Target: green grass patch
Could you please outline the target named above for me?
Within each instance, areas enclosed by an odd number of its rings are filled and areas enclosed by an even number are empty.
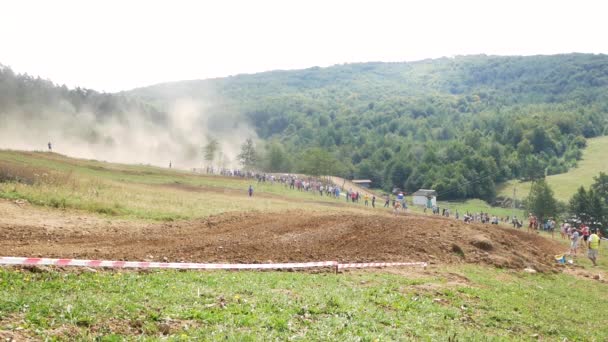
[[[476,199],[470,199],[472,200],[460,201],[439,201],[437,205],[441,208],[449,208],[452,216],[454,215],[457,209],[461,216],[467,212],[474,214],[482,212],[501,217],[512,216],[514,215],[521,219],[525,217],[525,213],[522,209],[517,209],[494,207],[482,200]]]
[[[195,218],[231,211],[270,211],[294,209],[338,210],[323,204],[341,202],[315,193],[291,190],[281,184],[259,183],[255,180],[247,179],[201,175],[188,172],[141,165],[127,165],[69,158],[53,153],[7,151],[0,151],[0,164],[9,166],[12,171],[8,181],[0,182],[0,198],[28,200],[32,204],[54,208],[84,210],[92,213],[129,218],[159,220],[173,220]],[[254,186],[255,194],[254,198],[248,198],[246,191],[250,184]],[[23,178],[28,182],[19,182]],[[13,174],[21,175],[14,178]]]
[[[608,136],[587,139],[587,146],[583,151],[583,156],[577,167],[564,174],[554,175],[545,178],[553,190],[557,199],[562,201],[567,202],[580,186],[589,187],[593,182],[593,177],[598,176],[600,172],[608,172],[608,158],[606,158],[606,149],[608,146]],[[498,195],[510,198],[512,197],[514,186],[516,189],[518,198],[524,198],[528,196],[531,186],[531,182],[521,182],[516,180],[512,180],[503,184],[498,187]]]
[[[314,274],[277,272],[190,272],[165,271],[142,274],[135,272],[65,273],[55,272],[33,273],[0,268],[0,329],[8,330],[23,329],[39,338],[63,339],[86,339],[156,337],[166,334],[175,339],[244,340],[262,339],[331,340],[396,340],[411,339],[434,340],[498,340],[527,339],[536,334],[549,340],[602,340],[608,333],[604,315],[608,300],[605,285],[563,274],[551,275],[533,275],[473,266],[444,269],[436,274],[413,279],[399,275],[359,272],[336,275],[329,273]],[[466,283],[451,284],[446,280],[454,271],[469,279]]]
[[[335,207],[323,204],[346,203],[344,198],[337,200],[313,193],[291,190],[281,184],[259,183],[256,180],[202,175],[189,172],[142,165],[128,165],[69,158],[54,153],[7,151],[0,151],[0,162],[10,167],[29,182],[0,182],[0,198],[29,200],[33,204],[55,208],[69,208],[88,211],[93,213],[126,218],[161,220],[173,220],[203,217],[224,212],[244,210],[271,211],[286,209],[339,210]],[[488,212],[503,216],[511,215],[511,210],[492,207],[482,200],[469,200],[462,202],[439,202],[440,207],[449,207],[453,212]],[[246,190],[250,184],[254,186],[255,194],[271,195],[266,197],[254,196],[254,200],[246,197]],[[377,206],[382,207],[384,200],[378,197]],[[349,205],[354,210],[362,207],[362,201],[360,205]],[[518,210],[516,214],[521,218],[523,212]],[[423,211],[416,207],[410,208],[414,211]]]
[[[518,209],[513,210],[510,208],[495,207],[480,199],[468,199],[470,200],[456,201],[438,201],[437,204],[442,211],[444,207],[450,209],[450,217],[454,217],[457,210],[461,219],[464,214],[468,212],[472,214],[484,212],[492,215],[496,215],[500,218],[514,215],[521,219],[527,217],[524,210]],[[412,196],[407,196],[408,203],[410,203],[409,210],[415,212],[420,213],[424,212],[424,207],[416,206],[411,205],[412,201]],[[428,216],[432,213],[430,209],[426,212]]]

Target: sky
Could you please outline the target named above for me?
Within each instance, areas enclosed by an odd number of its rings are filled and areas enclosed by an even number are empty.
[[[163,82],[218,77],[280,69],[297,69],[346,63],[374,61],[407,61],[472,54],[510,55],[552,54],[576,52],[591,53],[608,53],[608,22],[605,18],[608,8],[604,1],[482,0],[341,1],[237,0],[212,1],[60,0],[0,0],[0,64],[8,65],[17,72],[40,76],[70,87],[80,86],[108,92],[120,91]]]

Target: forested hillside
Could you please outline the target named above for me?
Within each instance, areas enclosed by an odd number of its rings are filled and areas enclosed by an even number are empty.
[[[576,165],[587,138],[603,135],[608,131],[608,55],[570,54],[566,55],[518,57],[470,56],[405,63],[364,63],[291,71],[277,71],[215,79],[167,83],[115,94],[107,94],[81,88],[70,89],[39,78],[14,73],[10,68],[0,66],[0,143],[3,148],[41,149],[51,140],[60,152],[90,158],[167,165],[170,160],[178,167],[204,166],[203,147],[211,138],[218,141],[222,157],[213,159],[216,166],[235,166],[240,144],[251,136],[257,143],[257,168],[264,171],[285,172],[329,173],[341,176],[372,179],[375,186],[387,189],[398,187],[412,192],[422,187],[437,189],[442,198],[476,197],[490,199],[496,195],[495,183],[511,179],[530,179],[564,172]]]
[[[320,159],[323,171],[350,177],[373,179],[375,185],[387,188],[398,187],[413,191],[421,187],[437,189],[443,198],[479,197],[489,199],[495,196],[495,183],[510,179],[528,179],[565,172],[576,164],[588,138],[605,134],[608,130],[608,55],[570,54],[566,55],[519,57],[471,56],[404,63],[365,63],[292,71],[278,71],[208,80],[168,83],[134,90],[126,93],[163,109],[179,98],[188,97],[211,105],[212,109],[239,113],[239,119],[252,122],[259,137],[266,141],[265,158],[260,158],[260,168],[271,171],[311,171],[309,165]]]
[[[49,120],[57,119],[59,115],[75,114],[84,111],[88,111],[94,114],[96,120],[101,121],[111,118],[124,118],[130,111],[137,110],[145,115],[148,120],[161,121],[165,119],[164,115],[153,107],[142,103],[122,94],[114,94],[100,93],[94,90],[81,88],[69,89],[64,85],[58,85],[49,80],[43,79],[25,74],[17,74],[8,67],[0,64],[0,112],[3,113],[2,119],[7,119],[8,113],[19,112],[26,118],[37,117],[41,119],[47,115]],[[94,134],[88,137],[92,139],[99,135]],[[95,131],[95,126],[90,128]]]

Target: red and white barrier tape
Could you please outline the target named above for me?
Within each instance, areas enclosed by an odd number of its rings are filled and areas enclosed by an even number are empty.
[[[307,268],[336,266],[338,262],[332,261],[318,262],[296,263],[280,263],[258,264],[219,264],[197,263],[152,262],[115,261],[103,260],[54,259],[46,258],[4,257],[0,257],[0,265],[42,265],[65,266],[96,267],[119,268],[154,268],[177,269],[274,269],[297,268]]]
[[[402,266],[418,266],[427,267],[427,262],[401,262],[379,263],[347,263],[341,264],[336,261],[308,262],[304,263],[278,263],[256,264],[220,264],[198,263],[152,262],[119,261],[101,260],[60,259],[42,258],[10,257],[0,257],[0,265],[39,265],[62,266],[93,267],[118,268],[149,268],[172,269],[210,269],[239,270],[248,269],[252,270],[257,269],[279,269],[302,268],[333,267],[338,269],[353,268],[379,267]]]
[[[404,266],[415,266],[426,267],[429,265],[425,262],[387,262],[385,263],[351,263],[339,264],[337,265],[338,269],[355,268],[360,268],[381,267]]]

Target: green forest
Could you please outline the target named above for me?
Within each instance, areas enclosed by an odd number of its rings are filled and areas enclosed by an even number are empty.
[[[221,97],[224,110],[242,113],[245,119],[254,124],[259,137],[268,142],[260,168],[269,171],[299,171],[307,168],[312,154],[327,162],[326,171],[350,178],[370,178],[375,186],[387,189],[398,187],[410,192],[422,188],[435,188],[445,199],[476,197],[490,200],[496,195],[496,182],[515,178],[527,180],[564,172],[576,165],[588,138],[606,134],[608,127],[608,55],[569,54],[567,55],[516,57],[470,56],[405,63],[365,63],[292,71],[279,71],[209,80],[169,83],[135,90],[130,93],[145,101],[158,104],[169,103],[178,96],[188,96],[212,102]]]
[[[26,115],[34,115],[41,104],[59,108],[67,101],[73,106],[88,106],[100,120],[109,115],[127,115],[134,106],[149,120],[163,124],[174,101],[187,98],[205,103],[204,116],[232,118],[234,122],[250,125],[256,134],[257,170],[272,172],[290,172],[329,173],[350,178],[370,178],[374,187],[389,190],[396,187],[411,192],[421,188],[434,188],[443,199],[482,198],[491,201],[496,195],[496,184],[511,179],[530,180],[564,172],[577,165],[588,138],[608,134],[608,55],[567,54],[549,56],[503,57],[481,55],[397,63],[363,63],[290,71],[277,71],[212,79],[166,83],[115,94],[105,94],[83,89],[71,90],[37,78],[13,73],[8,67],[0,68],[0,115],[11,107],[29,108]],[[203,160],[203,145],[199,156]]]
[[[101,93],[91,89],[79,88],[70,89],[66,86],[56,84],[51,81],[26,74],[17,74],[10,67],[0,64],[0,116],[3,121],[16,112],[22,115],[22,120],[31,117],[43,118],[48,112],[52,112],[56,119],[62,117],[73,115],[84,110],[94,113],[96,120],[100,122],[111,117],[121,119],[134,110],[144,114],[148,120],[157,121],[162,121],[166,119],[166,115],[152,106],[122,94]],[[95,133],[87,138],[95,139]]]

